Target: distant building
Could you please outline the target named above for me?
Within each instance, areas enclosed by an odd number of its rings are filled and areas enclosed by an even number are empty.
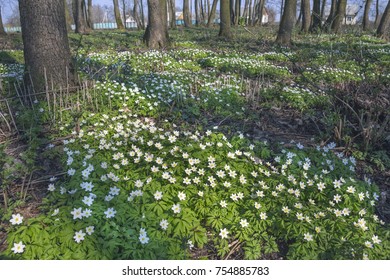
[[[138,27],[137,24],[136,20],[130,15],[127,15],[126,18],[125,25],[126,23],[126,28],[136,28]]]

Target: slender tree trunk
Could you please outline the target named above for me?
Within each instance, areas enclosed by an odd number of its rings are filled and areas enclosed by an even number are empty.
[[[372,0],[366,0],[364,11],[363,20],[363,29],[364,31],[368,31],[370,27],[369,14],[370,9],[372,2]]]
[[[247,24],[248,10],[249,4],[248,0],[245,0],[244,7],[243,15],[242,15],[245,20],[245,24]]]
[[[234,15],[234,25],[237,26],[238,26],[239,22],[240,12],[240,4],[241,4],[239,0],[235,0]]]
[[[168,24],[167,17],[167,9],[166,0],[148,0],[148,25],[145,32],[144,36],[144,40],[149,48],[155,49],[159,49],[164,48],[169,46]]]
[[[379,0],[376,0],[376,5],[375,12],[376,10],[375,22],[374,24],[376,28],[379,26],[380,20],[380,13],[379,4]]]
[[[127,1],[123,0],[122,1],[122,18],[125,30],[127,28],[126,23],[126,4],[125,2]]]
[[[330,26],[331,27],[334,20],[337,8],[337,0],[331,0],[331,7],[330,12],[326,21],[323,29],[328,29],[325,31],[329,31]]]
[[[2,17],[2,8],[0,5],[0,36],[4,36],[7,35],[7,34],[4,27]]]
[[[302,21],[302,26],[301,31],[304,32],[308,32],[310,28],[311,21],[310,12],[310,0],[301,0]]]
[[[335,17],[333,21],[332,27],[332,31],[335,33],[337,33],[340,31],[343,21],[345,17],[346,10],[347,0],[339,0],[338,3],[336,12]]]
[[[141,28],[144,29],[145,29],[145,16],[143,2],[144,1],[140,0],[140,8],[141,24]]]
[[[88,15],[87,19],[88,19],[87,21],[89,28],[93,29],[93,22],[94,24],[93,15],[93,5],[92,0],[88,0],[87,5]]]
[[[195,0],[195,25],[198,26],[199,26],[200,21],[199,4],[199,0]]]
[[[322,24],[321,11],[321,5],[320,0],[313,0],[313,8],[311,24],[310,28],[310,32],[315,33],[313,32],[318,32],[320,29]]]
[[[191,27],[192,25],[192,19],[190,11],[189,0],[183,0],[183,14],[184,26],[187,27]]]
[[[325,10],[326,6],[327,0],[322,0],[321,13],[321,23],[324,19]]]
[[[114,9],[114,13],[117,26],[117,28],[123,30],[124,28],[123,22],[122,21],[119,7],[119,3],[118,0],[113,0]]]
[[[213,24],[215,17],[216,13],[216,9],[218,1],[219,0],[214,0],[212,4],[212,6],[211,10],[209,14],[207,25],[207,27],[211,27]]]
[[[175,4],[175,0],[170,0],[169,3],[169,8],[171,16],[170,27],[171,29],[175,29],[176,27],[176,13]]]
[[[264,11],[265,1],[266,0],[260,0],[259,5],[258,11],[259,15],[258,13],[259,24],[262,25],[263,22],[262,21]]]
[[[64,0],[65,10],[66,25],[68,32],[72,31],[72,19],[70,15],[69,8],[68,3],[67,5],[67,0]]]
[[[22,36],[24,48],[24,56],[26,65],[27,73],[25,77],[25,81],[29,88],[35,89],[35,91],[42,91],[46,89],[46,81],[51,88],[52,83],[57,88],[71,86],[75,85],[74,71],[68,41],[64,6],[64,0],[19,0],[19,8],[21,19]]]
[[[390,0],[389,1],[383,14],[377,30],[377,36],[383,38],[388,38],[389,36],[388,31],[389,33],[390,17]]]
[[[73,6],[74,10],[73,10],[75,25],[75,33],[84,34],[89,32],[89,28],[87,26],[86,20],[84,12],[85,11],[83,6],[84,0],[74,0],[73,2]]]
[[[252,26],[253,26],[253,21],[254,23],[253,16],[254,18],[253,13],[252,0],[249,0],[249,8],[248,13],[249,11],[248,18],[248,24]],[[257,0],[253,0],[255,1]]]
[[[230,1],[228,0],[221,0],[220,3],[220,25],[219,36],[228,39],[230,39],[232,35],[231,34],[231,28],[230,5]]]
[[[289,46],[291,43],[292,31],[295,23],[296,15],[296,4],[297,0],[285,0],[284,10],[283,13],[276,41],[276,43]]]

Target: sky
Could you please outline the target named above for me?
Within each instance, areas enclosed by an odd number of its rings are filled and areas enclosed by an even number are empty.
[[[17,8],[17,0],[0,0],[0,5],[2,5],[2,9],[3,21],[7,21],[6,20],[12,12],[12,6],[14,10],[15,9]],[[280,9],[280,1],[282,0],[266,0],[266,4],[269,4],[273,6],[277,13]],[[93,0],[93,4],[98,4],[103,5],[112,6],[113,1],[111,0]],[[348,3],[357,3],[361,4],[365,0],[348,0]],[[382,10],[384,10],[385,5],[386,7],[387,0],[380,0],[380,2]],[[176,6],[181,8],[182,4],[182,0],[176,0]],[[372,7],[371,8],[373,9],[376,1],[373,1]],[[327,1],[330,2],[329,0]]]

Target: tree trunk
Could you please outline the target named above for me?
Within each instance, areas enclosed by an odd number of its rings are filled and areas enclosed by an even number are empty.
[[[332,24],[332,30],[334,33],[338,33],[340,30],[345,16],[346,10],[347,0],[339,0],[337,6],[335,17]]]
[[[325,10],[326,6],[327,0],[322,0],[321,11],[321,21],[325,20],[324,19]]]
[[[87,3],[87,23],[89,28],[93,29],[93,21],[94,23],[93,16],[93,5],[92,0],[88,0]]]
[[[134,20],[135,20],[137,24],[137,28],[140,29],[142,28],[142,26],[138,11],[139,11],[139,5],[138,0],[134,0],[133,13]]]
[[[2,17],[2,8],[0,5],[0,36],[4,36],[7,35],[7,34],[4,27]]]
[[[126,1],[124,0],[122,0],[122,17],[125,30],[127,28],[126,23]]]
[[[199,4],[199,0],[195,0],[195,25],[198,26],[199,26],[200,22],[200,17]]]
[[[377,30],[377,36],[383,38],[388,38],[389,36],[388,32],[390,21],[390,0],[389,1],[383,14]]]
[[[187,27],[191,27],[192,25],[192,18],[190,13],[189,0],[183,0],[183,14],[184,26]]]
[[[85,16],[84,11],[85,11],[83,6],[84,0],[74,0],[73,3],[73,7],[74,11],[73,12],[74,16],[75,28],[75,33],[84,34],[89,32],[85,18]]]
[[[362,26],[363,24],[363,29],[364,31],[368,31],[370,27],[369,14],[370,9],[372,2],[372,0],[366,0],[364,11],[363,20]]]
[[[262,25],[263,11],[264,13],[265,0],[260,0],[258,10],[258,14],[259,24]]]
[[[119,6],[118,0],[113,0],[114,10],[115,18],[117,26],[117,28],[123,30],[124,28],[124,27],[121,17]]]
[[[309,31],[311,22],[310,11],[310,0],[301,0],[301,4],[302,22],[302,26],[301,31],[306,33],[307,32]]]
[[[219,0],[214,0],[212,4],[212,6],[211,10],[209,14],[207,25],[207,27],[209,27],[213,24],[215,17],[216,13],[216,9],[218,1]]]
[[[232,35],[231,36],[231,31],[230,27],[231,27],[230,7],[230,1],[228,0],[221,0],[220,3],[220,25],[219,36],[228,39],[230,39]]]
[[[169,24],[171,29],[175,29],[176,27],[176,13],[175,4],[175,0],[170,0],[169,3],[168,7],[170,12],[169,12],[171,15],[170,24]]]
[[[379,26],[380,20],[380,15],[379,4],[379,0],[376,0],[376,5],[375,12],[376,10],[375,22],[374,24],[376,28]]]
[[[67,5],[67,0],[64,0],[65,10],[66,25],[68,32],[72,31],[72,19],[70,15],[69,8],[68,3]]]
[[[296,15],[296,4],[297,0],[285,0],[284,10],[279,28],[278,34],[277,36],[276,43],[289,46],[291,43],[292,31],[295,23]]]
[[[313,8],[311,24],[310,28],[310,32],[314,33],[319,31],[321,27],[322,23],[321,12],[321,5],[320,0],[313,0]]]
[[[329,31],[330,26],[331,27],[334,20],[337,8],[337,0],[331,0],[331,7],[330,12],[326,21],[323,27],[323,29],[326,29],[326,31]]]
[[[234,17],[234,25],[237,26],[238,26],[239,22],[240,12],[240,4],[241,4],[240,0],[236,0],[235,2]]]
[[[144,29],[145,29],[145,17],[144,10],[143,1],[141,0],[140,3],[140,7],[141,23],[141,28]]]
[[[169,46],[168,24],[167,19],[167,9],[166,0],[148,0],[148,25],[145,32],[144,36],[144,40],[149,48],[155,49],[164,48]]]
[[[64,0],[19,0],[19,7],[21,19],[22,36],[24,48],[24,55],[27,72],[25,76],[25,80],[28,87],[36,91],[42,91],[46,89],[46,84],[50,85],[50,89],[52,84],[57,88],[71,86],[75,85],[74,73],[68,41],[64,6]]]

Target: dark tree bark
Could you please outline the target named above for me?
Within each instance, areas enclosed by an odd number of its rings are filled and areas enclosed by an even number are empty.
[[[215,18],[216,13],[216,9],[218,1],[219,0],[214,0],[212,4],[212,6],[211,10],[209,14],[207,25],[207,27],[208,27],[212,26]]]
[[[302,22],[302,26],[301,31],[304,32],[308,32],[310,28],[311,21],[310,12],[310,0],[301,0],[301,6]]]
[[[199,0],[195,0],[194,5],[195,3],[195,25],[198,26],[199,26],[200,22],[200,17],[199,4]]]
[[[183,0],[183,14],[184,26],[187,27],[191,27],[192,25],[192,17],[190,11],[189,0]]]
[[[73,11],[75,26],[75,33],[77,33],[84,34],[89,32],[90,31],[87,25],[86,21],[85,10],[83,6],[84,0],[74,0],[73,3]]]
[[[87,3],[87,24],[90,29],[93,29],[93,21],[94,23],[93,16],[93,5],[92,0],[88,0]]]
[[[364,11],[363,20],[362,26],[363,24],[363,29],[364,31],[368,31],[370,27],[369,14],[370,9],[372,2],[372,0],[366,0]]]
[[[2,7],[0,6],[0,36],[4,36],[7,35],[7,34],[3,25],[2,14],[2,9],[1,9]]]
[[[390,0],[389,1],[383,14],[377,30],[377,36],[383,38],[387,38],[389,37],[388,30],[389,32],[390,18]]]
[[[74,71],[68,41],[65,16],[65,6],[63,0],[19,0],[19,7],[21,19],[22,36],[24,47],[24,55],[27,73],[25,77],[26,84],[37,91],[43,91],[46,87],[46,83],[45,74],[49,85],[53,84],[57,88],[75,85]]]
[[[329,31],[330,26],[331,27],[334,20],[337,8],[337,0],[331,0],[331,7],[330,12],[325,23],[323,27],[323,29],[326,29],[326,31]]]
[[[325,9],[326,7],[327,0],[322,0],[321,7],[321,20],[324,20]]]
[[[376,28],[379,26],[380,20],[380,13],[379,4],[379,0],[376,0],[376,5],[375,12],[376,10],[375,22],[374,24]]]
[[[228,0],[221,0],[220,3],[220,25],[219,36],[224,38],[228,39],[232,37],[231,30],[231,26],[230,7],[230,1]]]
[[[114,10],[115,19],[117,26],[117,28],[122,30],[125,29],[124,25],[122,21],[121,15],[120,13],[119,4],[118,0],[113,0]]]
[[[313,8],[311,24],[310,28],[310,32],[314,33],[319,31],[321,28],[322,23],[321,12],[321,5],[320,0],[313,0]]]
[[[297,0],[285,0],[284,10],[279,28],[278,34],[277,36],[276,43],[289,46],[291,43],[292,31],[295,23],[296,15],[296,4]]]
[[[148,25],[145,32],[144,36],[144,40],[149,48],[157,49],[162,48],[168,47],[169,45],[168,25],[167,18],[167,9],[166,0],[148,0]]]
[[[337,33],[340,31],[346,11],[347,0],[339,0],[337,4],[336,14],[335,15],[332,25],[332,31],[336,33]]]

